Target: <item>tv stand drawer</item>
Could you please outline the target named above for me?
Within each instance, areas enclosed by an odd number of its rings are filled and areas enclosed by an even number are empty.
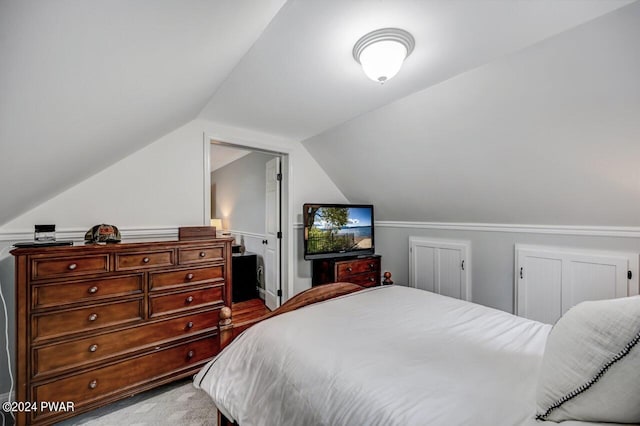
[[[358,274],[379,271],[380,269],[380,258],[371,258],[367,259],[361,258],[353,260],[336,262],[337,274],[338,280],[340,281]]]

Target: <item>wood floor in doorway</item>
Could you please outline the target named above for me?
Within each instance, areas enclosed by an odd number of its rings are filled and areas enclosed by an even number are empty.
[[[232,319],[234,323],[239,323],[257,318],[270,312],[270,311],[265,305],[264,301],[258,298],[232,304]]]

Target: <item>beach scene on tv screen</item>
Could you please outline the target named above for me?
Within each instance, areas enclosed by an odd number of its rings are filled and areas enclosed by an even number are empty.
[[[307,214],[308,231],[307,236],[307,253],[322,253],[372,249],[372,238],[371,209],[356,207],[313,207],[308,209]]]

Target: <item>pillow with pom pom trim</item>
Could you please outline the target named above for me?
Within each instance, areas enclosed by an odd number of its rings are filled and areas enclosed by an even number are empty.
[[[596,422],[640,423],[640,295],[625,298],[583,302],[572,308],[556,323],[547,340],[537,388],[537,419],[558,422],[568,420]]]

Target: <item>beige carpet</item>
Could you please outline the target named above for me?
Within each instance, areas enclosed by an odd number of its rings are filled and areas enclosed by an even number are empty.
[[[137,426],[174,425],[217,426],[217,411],[208,395],[202,391],[193,387],[191,379],[187,379],[163,386],[135,396],[116,402],[57,424],[61,426],[83,425],[90,426]]]

